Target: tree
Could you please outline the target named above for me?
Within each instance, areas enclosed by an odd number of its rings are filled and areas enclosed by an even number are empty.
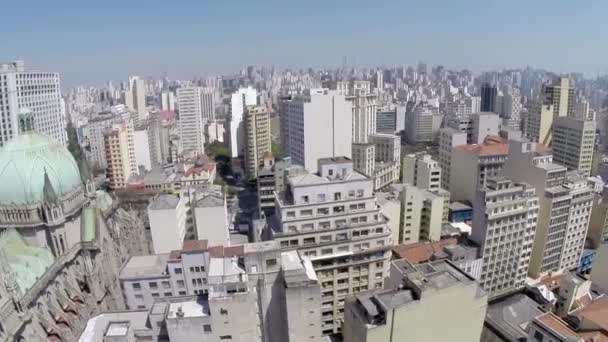
[[[271,144],[271,148],[272,154],[275,160],[279,160],[281,159],[283,154],[282,147],[279,143],[272,142]]]
[[[82,149],[78,141],[76,130],[74,126],[73,126],[71,122],[69,122],[66,128],[68,137],[68,149],[74,158],[77,162],[81,160],[84,156],[82,150]]]

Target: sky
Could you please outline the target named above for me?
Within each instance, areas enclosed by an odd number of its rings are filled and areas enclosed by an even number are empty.
[[[310,0],[299,1],[255,0],[146,0],[20,0],[3,2],[0,16],[0,61],[22,60],[34,69],[61,73],[63,86],[103,84],[107,80],[126,80],[129,75],[150,76],[168,75],[172,79],[235,73],[247,65],[286,67],[334,67],[342,65],[342,57],[346,56],[349,65],[364,66],[415,65],[419,60],[452,68],[467,68],[476,72],[487,70],[530,65],[558,72],[582,72],[590,76],[608,71],[608,0],[483,0],[378,0],[374,1]]]

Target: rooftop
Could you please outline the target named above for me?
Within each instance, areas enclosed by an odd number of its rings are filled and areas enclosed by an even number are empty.
[[[530,322],[536,317],[544,313],[539,308],[539,304],[522,293],[517,293],[502,297],[488,304],[485,322],[509,340],[526,340],[528,335],[527,328]]]
[[[169,310],[166,317],[168,319],[186,318],[197,317],[203,317],[208,316],[209,311],[205,304],[202,300],[187,300],[189,301],[177,302],[173,302],[169,304]]]
[[[148,317],[148,310],[142,311],[134,311],[116,312],[104,313],[89,319],[84,330],[79,337],[78,342],[96,342],[103,341],[104,335],[108,332],[115,335],[108,335],[111,336],[124,336],[122,335],[116,335],[123,332],[126,326],[135,329],[140,330],[149,329],[146,325]]]
[[[400,259],[407,259],[410,263],[416,264],[431,261],[434,255],[443,251],[444,246],[453,245],[457,245],[457,239],[451,238],[432,243],[426,242],[422,242],[411,244],[394,246],[392,250],[395,255]]]
[[[177,208],[180,198],[178,195],[164,194],[159,194],[152,199],[148,207],[149,210],[160,210],[173,209]]]
[[[157,254],[155,255],[133,256],[128,259],[128,260],[120,272],[119,278],[122,279],[137,278],[155,276],[163,276],[166,272],[166,265],[169,258],[169,254]]]

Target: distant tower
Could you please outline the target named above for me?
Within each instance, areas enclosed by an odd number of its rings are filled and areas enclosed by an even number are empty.
[[[481,87],[481,103],[480,110],[483,112],[495,112],[496,108],[496,104],[497,90],[496,86],[493,86],[485,82]]]

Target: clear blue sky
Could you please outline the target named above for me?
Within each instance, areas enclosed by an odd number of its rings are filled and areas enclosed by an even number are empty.
[[[468,67],[474,71],[530,65],[560,72],[579,71],[591,75],[608,70],[608,1],[604,0],[484,0],[349,1],[331,0],[278,1],[202,0],[121,0],[20,0],[3,2],[0,17],[0,60],[22,59],[37,69],[61,72],[65,85],[100,84],[107,79],[126,79],[130,74],[143,76],[167,74],[174,78],[235,72],[247,64],[303,67],[339,66],[343,55],[358,66],[414,64],[421,60],[450,67]]]

